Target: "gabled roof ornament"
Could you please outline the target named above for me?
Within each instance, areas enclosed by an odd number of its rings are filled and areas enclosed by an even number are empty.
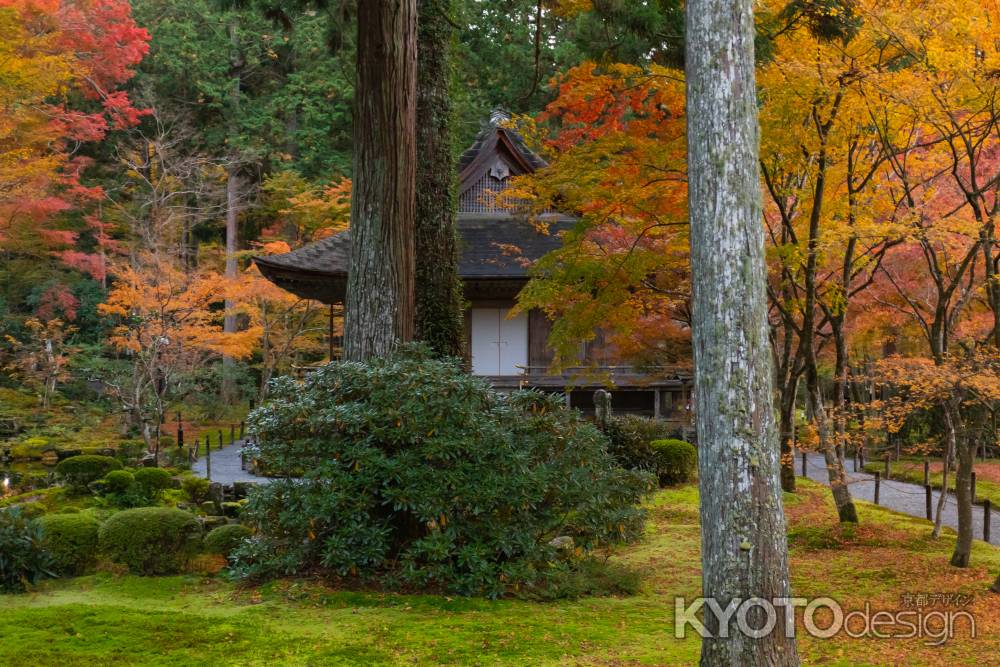
[[[490,113],[489,122],[490,126],[495,127],[499,127],[511,120],[512,116],[509,112],[501,107],[497,106],[492,109]]]

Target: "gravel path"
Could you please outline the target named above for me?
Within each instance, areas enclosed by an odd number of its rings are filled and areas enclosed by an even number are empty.
[[[236,443],[219,449],[213,448],[211,452],[211,481],[229,485],[235,482],[269,482],[270,478],[255,475],[242,469],[241,452],[244,441],[237,441]],[[192,466],[192,471],[200,477],[208,477],[206,467],[206,458],[203,454]]]
[[[881,479],[880,484],[880,505],[887,508],[919,518],[926,519],[926,499],[924,487],[918,485],[900,481]],[[853,472],[853,460],[846,460],[848,482],[853,498],[874,502],[874,475],[863,472]],[[812,480],[829,486],[829,479],[823,455],[818,453],[808,453],[807,458],[807,476]],[[943,524],[955,529],[958,527],[957,502],[953,494],[949,493],[946,499],[942,520]],[[973,532],[975,539],[983,540],[983,509],[981,505],[974,505],[972,509],[973,515]],[[1000,544],[1000,509],[994,508],[991,512],[990,544]],[[932,489],[932,509],[935,513],[940,492]],[[796,459],[796,473],[801,476],[802,470],[801,454]]]

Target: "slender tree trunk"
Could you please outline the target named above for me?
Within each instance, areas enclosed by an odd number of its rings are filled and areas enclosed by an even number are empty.
[[[236,147],[239,129],[238,119],[241,102],[241,89],[243,68],[245,63],[240,45],[238,20],[234,19],[228,26],[228,30],[232,49],[230,57],[230,72],[231,80],[229,118],[229,139],[231,148],[227,168],[225,229],[226,243],[225,276],[230,280],[236,280],[238,271],[237,257],[238,245],[238,214],[240,181],[239,176],[239,156]],[[223,356],[222,400],[223,404],[230,404],[234,401],[233,359],[228,356]],[[236,333],[237,323],[233,302],[227,298],[224,305],[227,312],[224,316],[223,329],[225,333]]]
[[[350,230],[352,242],[344,330],[344,359],[357,361],[390,353],[398,344],[412,339],[414,324],[414,265],[416,61],[416,0],[358,0],[357,82],[354,122],[354,175]]]
[[[794,451],[795,415],[795,400],[798,384],[798,377],[787,378],[779,394],[780,400],[780,413],[779,430],[781,463],[780,468],[781,487],[784,492],[795,492]]]
[[[759,137],[754,76],[754,27],[751,0],[693,0],[687,4],[687,101],[694,358],[696,375],[695,398],[699,452],[703,595],[726,607],[732,599],[788,597],[790,591],[785,524],[779,480],[778,442],[772,407],[773,373],[768,334],[764,245],[758,167]],[[785,637],[784,614],[779,613],[774,631],[758,640],[743,636],[731,618],[726,638],[719,635],[719,618],[706,613],[705,625],[710,634],[702,643],[701,665],[798,665],[795,641]],[[754,619],[750,613],[752,627],[760,627],[761,618]]]
[[[951,466],[951,460],[956,448],[956,436],[955,425],[952,419],[950,407],[946,405],[944,410],[946,433],[945,447],[942,470],[942,491],[939,496],[936,508],[934,526],[932,530],[932,538],[938,538],[942,529],[943,511],[947,498],[948,479]]]
[[[418,0],[417,128],[416,223],[415,337],[426,343],[439,355],[461,357],[464,353],[464,330],[462,288],[458,272],[458,257],[455,215],[454,165],[451,127],[453,114],[449,95],[452,30],[449,17],[452,7],[452,0]]]
[[[807,380],[807,395],[811,405],[811,409],[819,434],[820,444],[828,474],[832,494],[838,513],[839,520],[843,523],[857,523],[858,519],[855,506],[848,486],[843,458],[840,450],[835,444],[829,421],[823,404],[818,382]]]
[[[950,421],[955,432],[955,453],[958,463],[955,486],[958,520],[958,534],[950,564],[956,567],[968,567],[971,555],[973,537],[972,514],[971,476],[973,468],[973,453],[961,414],[961,399],[954,397],[946,409],[946,418]],[[946,495],[946,486],[942,491],[942,495]]]

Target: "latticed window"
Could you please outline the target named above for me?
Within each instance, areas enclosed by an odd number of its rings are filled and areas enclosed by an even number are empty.
[[[497,195],[508,187],[508,181],[505,177],[502,181],[490,172],[486,172],[480,179],[461,195],[459,203],[459,212],[484,213],[502,212],[507,209],[497,203]]]

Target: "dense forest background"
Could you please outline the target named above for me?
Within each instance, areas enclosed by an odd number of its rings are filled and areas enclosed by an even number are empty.
[[[327,357],[328,312],[317,304],[299,301],[257,278],[250,259],[255,254],[281,252],[344,229],[348,223],[352,150],[353,101],[356,30],[353,3],[302,3],[293,11],[276,3],[157,0],[110,0],[66,5],[19,2],[0,4],[10,42],[33,38],[11,53],[38,72],[64,57],[67,70],[29,97],[15,95],[16,81],[7,82],[9,103],[56,110],[66,122],[61,130],[24,123],[17,132],[39,132],[34,174],[17,174],[13,154],[25,136],[9,134],[5,177],[21,189],[2,194],[3,226],[0,230],[0,383],[39,395],[43,407],[60,398],[110,400],[133,432],[144,423],[161,421],[170,404],[182,401],[216,411],[219,399],[232,406],[263,398],[269,377]],[[468,146],[496,106],[517,114],[534,115],[555,97],[551,77],[585,60],[678,63],[682,17],[673,0],[638,6],[626,3],[483,2],[455,1],[450,19],[456,29],[450,63],[455,153]],[[240,334],[223,339],[215,333],[226,305],[226,332]],[[93,76],[98,61],[108,70],[102,81]]]

